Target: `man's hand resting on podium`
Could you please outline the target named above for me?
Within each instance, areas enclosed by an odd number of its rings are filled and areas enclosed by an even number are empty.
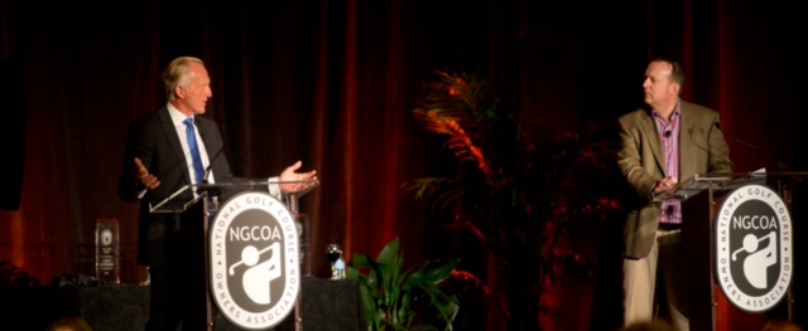
[[[678,183],[677,179],[672,177],[666,177],[654,184],[653,190],[652,190],[654,194],[660,194],[675,188]]]
[[[283,183],[289,181],[317,181],[316,170],[305,172],[295,172],[302,167],[302,161],[298,161],[287,168],[280,174],[279,180],[281,181],[280,188],[282,192],[287,192],[291,193],[303,191],[314,184],[310,182],[288,183]]]

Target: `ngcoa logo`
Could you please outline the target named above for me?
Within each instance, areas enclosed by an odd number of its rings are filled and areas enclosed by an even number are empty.
[[[753,312],[762,312],[770,309],[786,295],[791,281],[793,269],[792,250],[792,232],[791,219],[788,208],[779,195],[767,187],[753,184],[740,187],[729,194],[722,204],[716,223],[716,274],[723,292],[729,301],[742,310]]]
[[[295,220],[284,204],[268,194],[260,192],[248,192],[239,194],[226,202],[219,210],[210,229],[209,247],[211,266],[211,288],[220,313],[237,326],[247,329],[267,329],[280,323],[293,310],[300,288],[298,237]]]

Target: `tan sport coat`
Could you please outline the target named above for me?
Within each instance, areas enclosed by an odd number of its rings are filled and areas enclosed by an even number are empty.
[[[650,110],[640,109],[619,117],[620,134],[623,146],[618,154],[618,163],[623,175],[634,190],[637,198],[627,216],[624,231],[624,253],[627,258],[644,258],[649,254],[659,223],[659,203],[653,202],[652,186],[663,177],[666,166],[655,122]],[[731,174],[734,168],[729,157],[729,149],[722,132],[719,113],[705,107],[681,101],[681,117],[679,142],[680,150],[680,174],[678,181],[682,182],[697,175],[724,173]]]

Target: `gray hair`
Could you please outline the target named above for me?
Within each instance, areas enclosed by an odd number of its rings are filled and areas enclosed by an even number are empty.
[[[188,86],[190,70],[189,68],[191,63],[197,63],[204,66],[204,62],[199,58],[187,56],[182,56],[171,61],[163,74],[163,80],[166,91],[166,94],[169,101],[173,101],[175,99],[174,90],[177,86]]]

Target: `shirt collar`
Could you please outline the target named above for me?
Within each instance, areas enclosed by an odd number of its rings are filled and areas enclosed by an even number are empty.
[[[167,105],[168,112],[174,125],[177,126],[184,125],[183,121],[188,118],[169,102]]]
[[[673,112],[671,115],[671,122],[672,122],[678,119],[681,115],[681,99],[677,99],[677,102]],[[653,117],[659,119],[663,119],[656,109],[653,109],[652,113]]]

